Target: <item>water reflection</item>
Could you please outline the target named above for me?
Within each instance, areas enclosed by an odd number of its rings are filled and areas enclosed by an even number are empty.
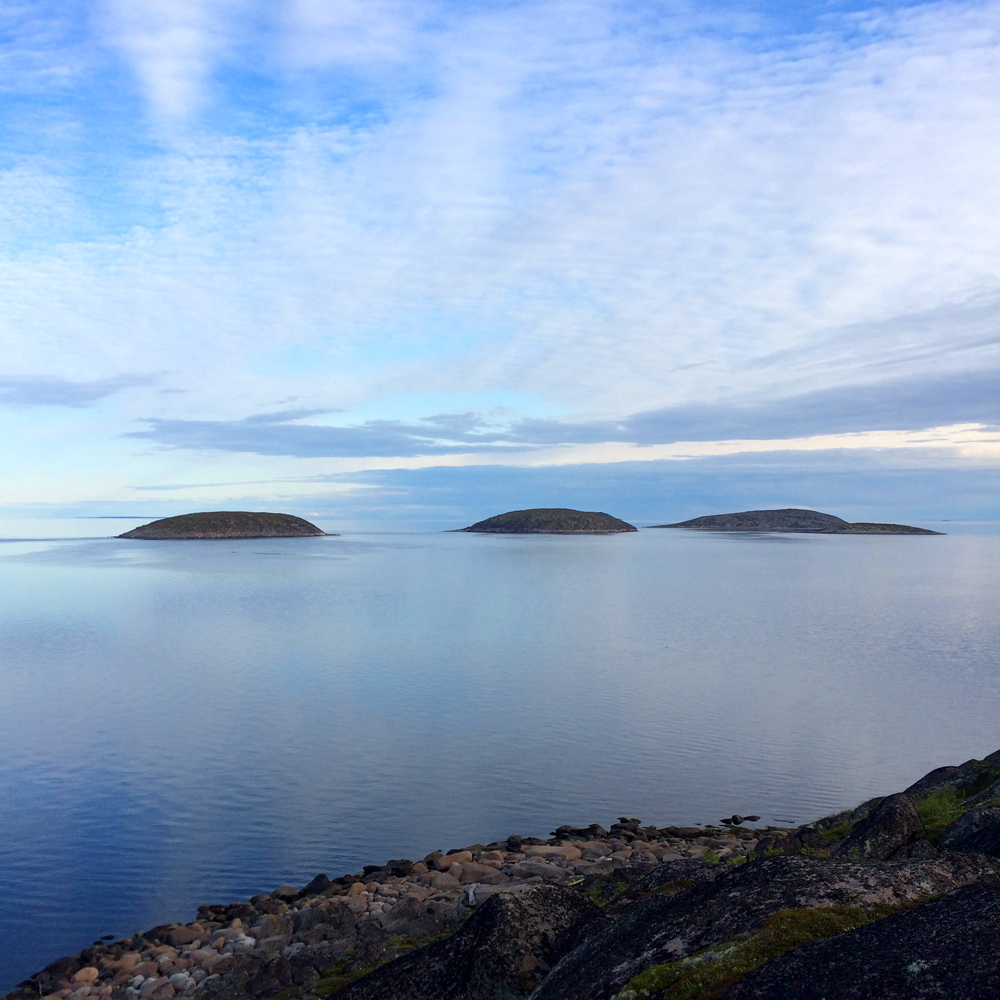
[[[11,544],[1,549],[0,684],[0,894],[7,934],[0,987],[105,933],[125,933],[191,914],[199,902],[232,898],[377,861],[516,833],[544,835],[558,823],[608,822],[625,813],[656,823],[710,821],[733,812],[761,814],[766,821],[801,821],[905,784],[931,767],[1000,747],[998,664],[999,537],[896,538],[701,534],[649,531],[608,537],[424,535],[153,543],[101,539]]]

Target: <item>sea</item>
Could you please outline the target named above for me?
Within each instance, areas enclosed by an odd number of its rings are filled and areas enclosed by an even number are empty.
[[[191,921],[199,904],[238,900],[325,872],[332,877],[372,864],[518,835],[547,836],[560,823],[608,825],[622,815],[659,825],[712,823],[735,813],[760,815],[762,824],[799,824],[904,787],[932,768],[1000,749],[1000,524],[929,524],[945,537],[724,534],[655,529],[609,536],[509,536],[438,532],[353,532],[319,538],[149,542],[107,538],[142,521],[76,520],[3,524],[0,545],[0,990],[104,935],[122,936],[168,921]]]

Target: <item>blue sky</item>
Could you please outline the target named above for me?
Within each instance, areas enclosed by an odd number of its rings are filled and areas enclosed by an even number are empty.
[[[745,506],[801,504],[866,518],[991,517],[1000,446],[1000,3],[638,3],[587,0],[493,3],[295,0],[0,0],[0,431],[5,442],[0,505],[16,511],[173,512],[238,506],[445,525],[535,503],[596,506],[650,521]]]

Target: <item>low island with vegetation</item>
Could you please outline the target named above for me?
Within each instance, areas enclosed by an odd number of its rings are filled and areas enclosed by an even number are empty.
[[[603,512],[583,511],[565,508],[537,508],[507,512],[480,521],[458,531],[483,533],[570,534],[600,534],[638,531],[635,526]]]
[[[305,537],[322,536],[327,533],[304,518],[282,513],[235,511],[212,511],[186,514],[159,519],[116,536],[123,539],[160,540],[204,539],[239,539],[285,537]]]
[[[650,526],[656,528],[681,528],[706,531],[733,532],[774,532],[828,534],[846,534],[939,535],[944,533],[907,525],[870,522],[849,522],[834,515],[808,509],[791,508],[757,510],[702,516],[676,523]]]

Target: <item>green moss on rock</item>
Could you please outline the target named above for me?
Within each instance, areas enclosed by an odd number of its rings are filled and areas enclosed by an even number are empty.
[[[777,911],[766,919],[758,931],[722,942],[683,959],[655,966],[634,977],[613,1000],[713,1000],[720,997],[744,975],[795,948],[861,927],[912,907],[913,903],[885,904],[872,907],[835,906]]]

